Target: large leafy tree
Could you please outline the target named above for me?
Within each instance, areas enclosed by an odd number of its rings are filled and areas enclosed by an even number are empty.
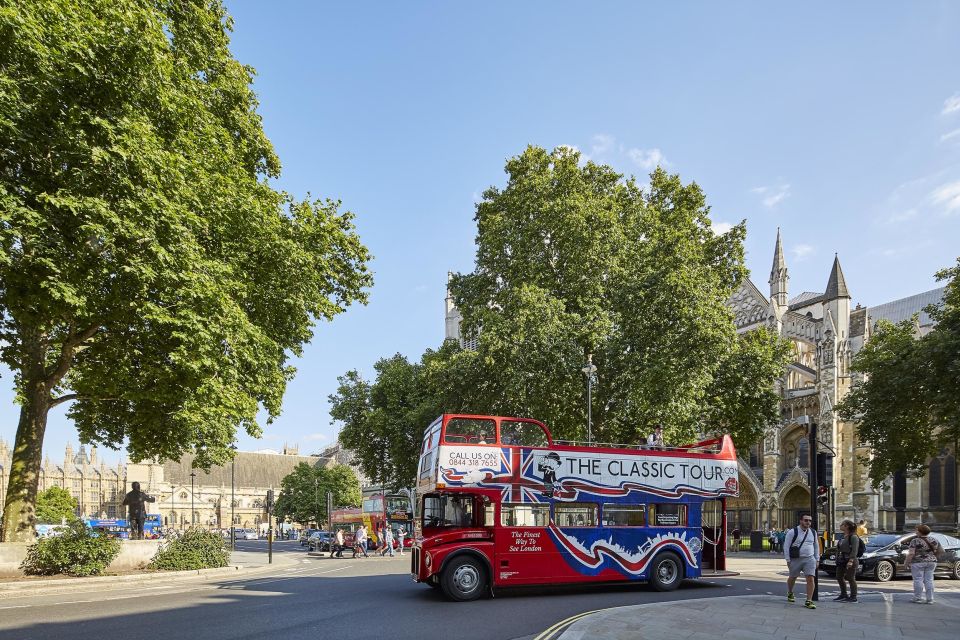
[[[781,340],[767,333],[738,338],[725,302],[746,275],[743,259],[744,224],[719,235],[712,231],[705,195],[695,183],[683,184],[678,176],[656,169],[647,190],[605,166],[582,162],[578,153],[565,147],[552,151],[532,147],[506,163],[507,187],[487,189],[475,212],[478,230],[475,271],[454,277],[450,286],[463,318],[462,330],[479,338],[470,389],[463,390],[472,404],[492,413],[538,417],[548,423],[557,437],[586,439],[584,363],[590,355],[598,370],[592,396],[593,434],[600,441],[630,443],[644,437],[655,423],[664,424],[668,441],[686,441],[705,431],[730,430],[741,444],[756,440],[763,426],[776,415],[777,403],[772,384],[781,375],[787,351]]]
[[[275,513],[281,518],[287,518],[301,523],[330,521],[326,506],[326,496],[328,491],[333,492],[333,502],[334,506],[359,505],[362,499],[361,489],[356,475],[351,468],[345,465],[336,465],[330,468],[311,466],[305,463],[300,463],[282,480],[281,489],[275,505]]]
[[[237,427],[256,437],[261,431],[256,418],[261,408],[270,419],[279,413],[284,389],[293,372],[287,361],[311,338],[314,319],[331,319],[352,302],[365,301],[368,254],[353,230],[352,217],[332,201],[296,200],[269,185],[279,175],[280,164],[263,130],[251,84],[252,70],[235,60],[228,49],[230,20],[219,0],[37,0],[28,3],[1,1],[0,11],[0,359],[12,370],[21,407],[4,516],[4,540],[31,538],[42,443],[49,409],[66,401],[83,441],[118,447],[126,442],[131,459],[176,457],[193,449],[200,465],[225,462]]]
[[[340,440],[343,445],[352,450],[361,469],[374,483],[392,489],[414,486],[423,431],[440,413],[472,410],[463,392],[469,387],[469,360],[465,367],[462,358],[466,353],[449,341],[439,349],[426,351],[419,362],[411,362],[401,354],[382,359],[375,364],[376,379],[370,384],[356,371],[351,371],[340,377],[338,391],[331,397],[331,416],[342,424]]]
[[[926,309],[937,324],[928,334],[919,337],[914,319],[897,324],[880,321],[864,347],[854,357],[851,367],[857,375],[853,389],[836,408],[842,419],[857,421],[858,436],[873,447],[868,463],[871,481],[877,486],[883,486],[891,475],[902,470],[921,472],[926,469],[928,459],[939,454],[945,447],[954,446],[960,437],[960,258],[956,267],[939,271],[936,278],[948,281],[942,303]]]
[[[77,518],[76,513],[78,502],[67,490],[60,487],[53,486],[38,494],[36,504],[36,518],[39,523],[58,524],[65,520],[71,521]]]

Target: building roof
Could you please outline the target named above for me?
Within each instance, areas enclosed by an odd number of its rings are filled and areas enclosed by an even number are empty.
[[[936,289],[879,305],[868,308],[871,323],[875,325],[878,320],[885,319],[895,324],[911,318],[914,314],[919,313],[919,326],[928,326],[933,324],[933,320],[923,309],[928,306],[942,302],[946,287]]]
[[[789,299],[788,306],[789,310],[794,310],[808,306],[822,301],[823,297],[823,293],[804,291],[790,300]]]
[[[838,256],[836,254],[824,296],[826,300],[831,300],[842,297],[850,298],[851,297],[846,284],[840,264]]]
[[[214,466],[208,471],[196,469],[195,483],[210,486],[220,485],[229,487],[231,483],[231,466],[235,473],[234,481],[236,486],[255,487],[279,487],[281,480],[302,462],[312,466],[324,466],[328,460],[322,457],[263,453],[237,452],[234,461],[234,465]],[[178,461],[165,461],[163,465],[165,481],[175,485],[190,485],[193,455],[186,454]]]

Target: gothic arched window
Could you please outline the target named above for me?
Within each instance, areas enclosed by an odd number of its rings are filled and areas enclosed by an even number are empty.
[[[810,456],[808,441],[806,437],[803,437],[798,440],[798,448],[797,452],[798,458],[798,466],[805,468],[809,468]]]
[[[942,481],[941,466],[940,459],[935,457],[931,459],[929,466],[928,478],[929,496],[928,503],[930,507],[938,507],[943,505]]]

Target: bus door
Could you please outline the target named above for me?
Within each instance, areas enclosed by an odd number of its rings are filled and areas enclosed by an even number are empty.
[[[546,503],[500,503],[500,519],[495,530],[495,583],[500,586],[508,586],[512,584],[542,583],[543,579],[550,576],[554,569],[551,554],[547,552],[554,547],[547,529],[550,523],[550,505]]]
[[[701,539],[703,540],[701,565],[703,569],[703,575],[725,570],[725,552],[726,548],[725,539],[725,499],[704,501],[701,505],[701,518],[702,532]]]

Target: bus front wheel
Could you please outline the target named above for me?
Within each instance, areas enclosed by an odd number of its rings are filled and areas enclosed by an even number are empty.
[[[444,570],[440,582],[444,594],[451,599],[457,601],[470,601],[478,598],[485,592],[487,580],[486,570],[477,559],[467,556],[454,558]]]
[[[650,582],[657,591],[672,591],[678,587],[683,577],[683,565],[678,556],[674,553],[666,552],[656,556],[653,561],[650,576]]]

